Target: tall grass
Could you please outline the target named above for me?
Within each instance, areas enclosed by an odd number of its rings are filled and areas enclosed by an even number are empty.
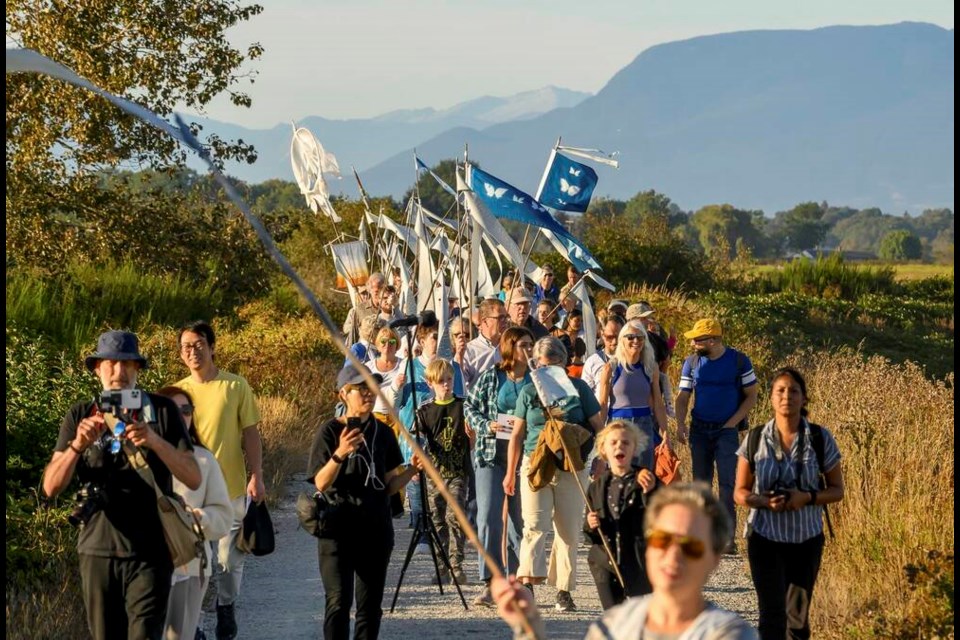
[[[221,293],[209,284],[188,282],[174,275],[143,273],[130,263],[116,265],[98,266],[87,263],[74,263],[68,266],[64,274],[54,279],[44,279],[31,270],[17,269],[6,273],[6,310],[7,318],[26,328],[46,336],[75,353],[79,353],[99,330],[109,327],[135,330],[153,323],[159,324],[178,325],[191,319],[212,317],[221,304]]]
[[[790,291],[830,298],[855,298],[868,293],[896,293],[895,269],[890,265],[866,266],[856,266],[845,263],[838,252],[825,257],[819,254],[815,260],[796,259],[788,263],[780,270],[767,272],[761,282],[761,288],[776,291]]]

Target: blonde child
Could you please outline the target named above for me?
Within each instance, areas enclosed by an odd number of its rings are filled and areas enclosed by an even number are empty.
[[[595,581],[604,610],[622,602],[628,597],[649,594],[652,590],[645,568],[645,543],[643,523],[647,503],[657,484],[656,476],[647,468],[639,469],[634,466],[634,453],[646,444],[646,438],[635,424],[627,420],[613,420],[597,435],[596,446],[598,454],[606,463],[606,468],[591,482],[587,494],[587,514],[585,519],[584,530],[594,543],[588,554],[588,565]],[[606,537],[626,585],[621,585],[600,537],[600,531]]]
[[[470,444],[463,411],[463,399],[454,396],[454,370],[449,361],[438,357],[426,367],[425,378],[434,395],[432,401],[421,405],[417,412],[419,423],[427,442],[427,449],[449,490],[461,507],[465,508],[470,460]],[[434,526],[449,558],[454,577],[460,585],[467,583],[467,577],[462,568],[464,553],[464,534],[452,511],[447,509],[447,503],[431,480],[428,484],[428,499]],[[446,577],[446,569],[441,569],[441,576]]]

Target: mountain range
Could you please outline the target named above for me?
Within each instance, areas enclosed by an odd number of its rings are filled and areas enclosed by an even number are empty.
[[[706,36],[654,46],[642,52],[593,96],[551,88],[507,98],[482,98],[445,110],[395,111],[373,119],[337,121],[309,118],[302,121],[339,160],[343,169],[355,164],[370,194],[399,196],[413,184],[413,148],[428,165],[458,155],[467,143],[470,157],[504,180],[533,194],[550,149],[560,135],[564,144],[620,152],[621,169],[599,168],[598,195],[624,199],[649,188],[665,194],[687,211],[712,203],[729,203],[742,209],[762,209],[769,215],[808,200],[861,208],[874,206],[893,213],[954,205],[954,32],[928,23],[904,23],[882,26],[838,26],[807,30],[746,31]],[[257,145],[261,160],[245,171],[228,165],[229,172],[251,182],[270,177],[290,178],[288,124],[257,132],[210,121],[204,125],[224,137],[240,137]],[[338,188],[355,197],[355,186],[345,178]]]

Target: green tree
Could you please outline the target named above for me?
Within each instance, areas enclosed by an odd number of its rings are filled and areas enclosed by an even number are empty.
[[[660,217],[665,220],[669,220],[670,215],[679,209],[671,201],[669,197],[653,190],[646,190],[638,193],[626,202],[624,209],[624,218],[627,223],[637,223],[651,216]]]
[[[728,253],[727,258],[733,258],[732,252],[740,246],[754,254],[762,243],[760,231],[754,226],[754,212],[740,210],[728,204],[721,205],[707,205],[693,214],[690,224],[696,232],[700,246],[708,253],[713,253],[718,249],[720,237],[724,240],[723,245]]]
[[[788,249],[803,250],[817,248],[824,240],[828,227],[823,221],[824,211],[821,205],[815,202],[806,202],[797,205],[793,208],[785,212],[781,212],[776,215],[773,226],[774,238],[778,246]]]
[[[882,259],[898,261],[907,260],[915,260],[920,258],[922,253],[922,248],[920,238],[915,234],[906,230],[895,230],[886,234],[880,242],[879,255]]]

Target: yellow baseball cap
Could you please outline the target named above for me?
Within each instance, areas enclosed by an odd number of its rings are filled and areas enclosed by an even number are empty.
[[[708,336],[722,336],[722,329],[720,323],[714,319],[699,319],[691,330],[684,333],[684,337],[688,339],[695,339]]]

